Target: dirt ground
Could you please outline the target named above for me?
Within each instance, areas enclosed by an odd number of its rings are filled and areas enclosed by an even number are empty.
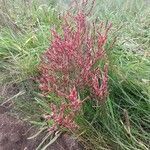
[[[3,107],[0,106],[0,150],[36,150],[37,146],[41,143],[43,138],[44,138],[44,134],[37,137],[29,140],[28,137],[32,136],[35,131],[35,129],[31,128],[31,126],[27,123],[26,123],[7,114],[7,110]],[[52,145],[47,148],[47,150],[80,150],[82,149],[78,142],[70,136],[66,134],[62,135],[61,135]]]
[[[32,127],[31,124],[28,123],[23,121],[17,116],[13,116],[11,112],[11,109],[13,109],[11,103],[13,102],[12,101],[11,97],[15,97],[13,96],[20,92],[21,88],[16,85],[10,85],[12,86],[8,86],[4,87],[0,86],[0,94],[3,101],[0,101],[0,150],[37,150],[38,145],[42,142],[47,132],[41,134],[35,138],[29,140],[28,137],[30,137],[37,133],[38,131],[38,129]],[[63,134],[50,146],[46,149],[49,150],[81,150],[83,149],[80,145],[73,137],[66,134]]]

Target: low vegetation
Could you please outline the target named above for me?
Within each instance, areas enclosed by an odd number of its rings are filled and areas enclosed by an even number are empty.
[[[51,114],[50,102],[55,103],[56,107],[60,107],[62,98],[57,95],[67,94],[67,99],[69,94],[74,94],[74,98],[82,100],[89,96],[84,102],[81,110],[76,117],[75,121],[78,127],[76,130],[68,130],[68,127],[60,131],[67,131],[75,135],[79,141],[83,144],[85,148],[99,150],[105,149],[132,150],[146,150],[150,149],[149,145],[150,137],[149,131],[150,131],[150,71],[150,28],[150,12],[149,1],[137,0],[101,0],[97,0],[92,14],[87,19],[91,24],[94,19],[96,25],[101,21],[107,24],[112,23],[112,27],[108,33],[107,41],[104,45],[105,54],[106,58],[102,61],[96,63],[96,68],[100,68],[103,77],[103,67],[106,62],[108,63],[108,88],[107,97],[104,98],[104,102],[98,105],[93,101],[89,100],[92,92],[84,88],[81,93],[80,85],[78,88],[71,79],[71,83],[67,90],[58,83],[59,91],[52,87],[54,92],[45,96],[39,88],[39,77],[41,77],[41,62],[46,60],[41,59],[44,53],[45,57],[48,57],[47,53],[50,53],[51,40],[55,34],[55,39],[64,42],[57,37],[54,31],[52,36],[50,29],[54,29],[62,36],[62,26],[63,22],[62,17],[68,8],[68,3],[62,2],[63,6],[54,1],[20,1],[0,0],[0,10],[0,69],[1,73],[0,78],[0,85],[2,90],[8,92],[7,87],[19,88],[19,92],[13,95],[4,102],[5,97],[3,94],[0,99],[1,104],[5,105],[10,102],[13,107],[12,113],[16,114],[36,125],[41,130],[46,127],[49,128],[54,122],[50,121],[48,126],[46,121],[40,116],[49,117],[46,115]],[[76,62],[73,71],[76,73]],[[53,55],[51,53],[50,58],[50,64]],[[52,44],[56,51],[56,45]],[[93,4],[90,2],[88,8]],[[52,75],[55,77],[53,69]],[[81,79],[79,75],[76,79]],[[96,75],[95,82],[98,80]],[[57,63],[57,70],[59,66]],[[92,87],[90,83],[89,88]],[[96,101],[97,99],[94,95]]]

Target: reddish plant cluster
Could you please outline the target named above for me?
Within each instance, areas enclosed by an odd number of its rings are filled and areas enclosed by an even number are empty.
[[[51,109],[52,113],[49,115],[44,115],[44,118],[48,121],[52,119],[54,121],[53,125],[49,128],[49,131],[53,131],[58,129],[59,127],[59,126],[73,130],[74,129],[78,127],[75,123],[74,121],[76,113],[78,113],[79,110],[80,112],[82,102],[78,99],[78,97],[77,92],[75,86],[72,91],[71,90],[69,96],[65,97],[70,101],[67,103],[62,102],[59,108],[54,104],[52,103],[50,107],[51,107]]]
[[[106,60],[106,55],[104,47],[106,43],[108,30],[110,29],[110,25],[106,27],[102,22],[98,27],[93,23],[89,23],[87,14],[82,10],[78,9],[76,13],[67,13],[63,18],[63,22],[61,27],[62,31],[59,33],[53,29],[51,31],[53,38],[51,42],[51,45],[43,55],[40,67],[41,76],[40,79],[40,89],[45,93],[49,93],[53,92],[58,96],[66,100],[66,104],[62,103],[58,111],[56,110],[56,106],[52,105],[52,114],[45,118],[53,119],[56,124],[67,128],[71,128],[76,126],[74,122],[74,118],[76,113],[80,111],[81,106],[82,102],[78,98],[78,92],[86,88],[90,89],[91,95],[97,101],[101,101],[107,96],[108,66],[105,62],[104,69],[98,66],[98,62],[102,60]],[[65,109],[70,109],[69,113],[65,114]],[[83,1],[84,7],[87,1]]]

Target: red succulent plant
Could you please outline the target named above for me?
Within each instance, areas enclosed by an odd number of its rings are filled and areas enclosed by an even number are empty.
[[[51,30],[52,36],[53,38],[51,42],[50,46],[43,55],[40,65],[40,71],[41,75],[39,80],[40,84],[40,88],[43,92],[48,94],[52,92],[56,94],[59,97],[66,100],[66,103],[62,102],[58,109],[53,103],[51,107],[52,114],[44,117],[47,119],[53,119],[55,126],[60,126],[71,129],[77,126],[74,121],[76,113],[78,113],[81,109],[82,101],[78,97],[80,91],[87,88],[90,90],[91,94],[96,101],[102,101],[106,96],[108,92],[107,81],[108,83],[108,65],[106,61],[106,53],[104,47],[106,43],[108,30],[110,29],[111,25],[104,26],[103,22],[98,25],[90,22],[88,17],[89,12],[87,13],[84,8],[87,6],[88,1],[83,0],[81,8],[76,1],[76,5],[78,8],[74,13],[70,11],[63,15],[62,20],[61,31],[59,32],[54,29]],[[98,61],[103,61],[104,65],[103,67],[98,66]],[[92,2],[92,8],[94,4]],[[68,108],[69,112],[66,111]]]

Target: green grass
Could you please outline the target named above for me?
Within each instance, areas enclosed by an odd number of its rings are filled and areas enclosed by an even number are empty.
[[[50,31],[50,27],[59,24],[59,20],[57,19],[58,13],[53,7],[53,5],[49,2],[43,4],[34,2],[30,5],[30,9],[27,10],[28,6],[24,5],[24,1],[18,1],[16,0],[13,4],[12,1],[5,1],[6,5],[5,6],[3,0],[1,9],[2,13],[2,22],[0,25],[1,30],[0,33],[0,85],[4,90],[6,85],[9,86],[13,85],[15,82],[19,87],[20,91],[26,92],[23,95],[13,99],[13,103],[15,103],[14,107],[15,107],[21,111],[21,115],[25,115],[27,118],[31,118],[32,115],[36,116],[40,109],[33,106],[37,106],[35,101],[33,101],[36,94],[35,93],[37,89],[37,85],[31,80],[36,78],[38,71],[38,66],[41,54],[49,47]],[[3,21],[3,18],[8,15],[10,20]],[[13,23],[16,23],[17,28],[14,28]],[[3,94],[0,99],[2,100],[4,99]],[[7,89],[7,87],[5,92],[9,92]],[[23,9],[20,9],[22,5]],[[9,7],[12,5],[14,7]]]
[[[80,130],[74,133],[87,149],[98,150],[106,149],[119,150],[146,150],[150,149],[150,118],[150,38],[150,11],[149,2],[145,2],[142,0],[97,0],[94,18],[99,17],[100,20],[113,22],[112,30],[109,37],[109,42],[107,46],[109,47],[111,42],[117,37],[115,44],[112,49],[108,49],[107,53],[108,53],[110,65],[109,70],[109,95],[106,103],[98,108],[94,108],[87,104],[86,109],[81,116],[77,118],[78,123],[80,126]],[[59,26],[58,16],[59,12],[58,6],[54,5],[45,1],[44,5],[40,3],[34,3],[29,10],[26,10],[26,6],[24,4],[22,9],[16,9],[23,3],[16,3],[16,0],[10,10],[11,1],[6,1],[6,8],[1,8],[3,16],[9,16],[10,20],[7,20],[1,24],[0,41],[0,67],[1,71],[0,80],[2,85],[17,83],[25,93],[23,95],[13,99],[15,109],[20,110],[24,117],[30,120],[34,118],[38,123],[41,114],[49,111],[48,107],[48,102],[39,96],[39,92],[35,83],[30,82],[30,80],[38,75],[38,66],[41,54],[49,45],[50,31],[50,27]],[[53,95],[50,99],[54,99]],[[41,125],[42,123],[37,124]]]

